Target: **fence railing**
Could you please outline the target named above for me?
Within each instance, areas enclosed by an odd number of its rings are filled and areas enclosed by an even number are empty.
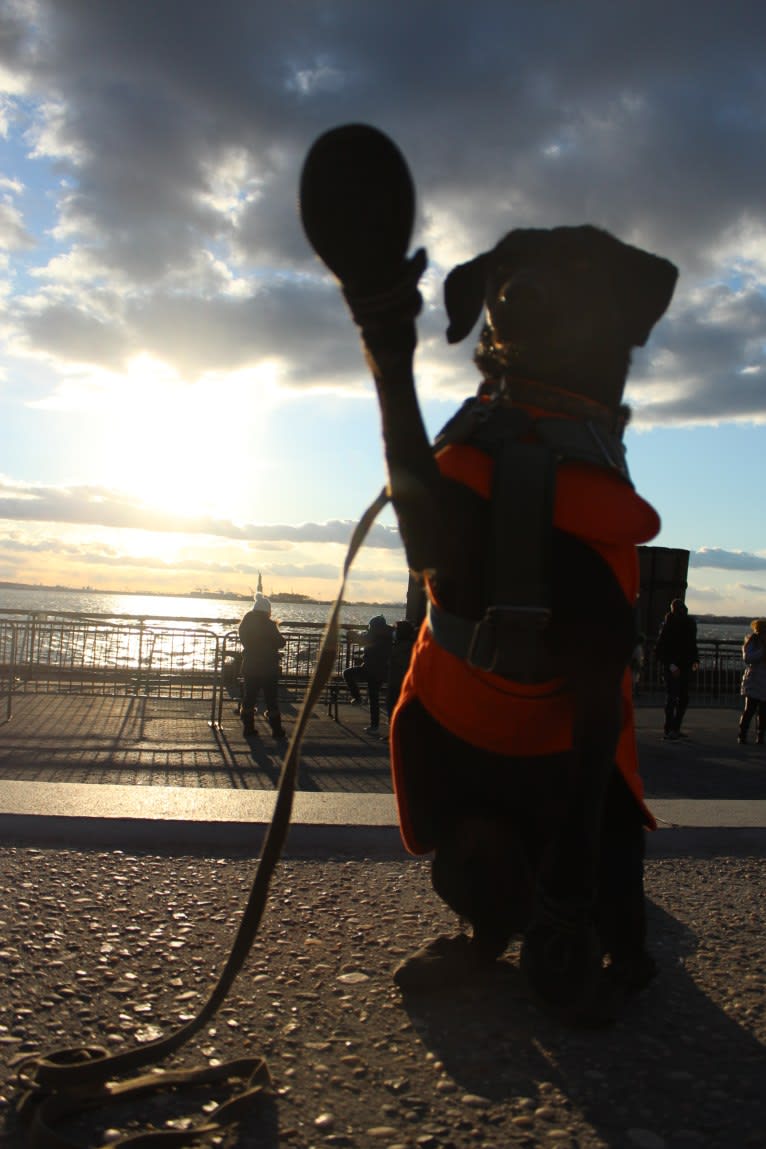
[[[149,696],[157,698],[196,699],[210,701],[211,720],[219,723],[224,695],[236,694],[241,648],[236,630],[189,624],[189,620],[171,619],[36,614],[17,618],[0,617],[0,724],[11,718],[13,696],[18,693],[74,693]],[[700,705],[737,705],[743,666],[739,642],[700,641],[700,667],[690,682],[690,702]],[[296,687],[304,685],[316,666],[323,624],[282,624],[286,642],[281,656],[283,685]],[[654,657],[653,644],[648,643],[635,689],[636,701],[658,703],[664,690],[661,668]],[[343,670],[357,659],[361,652],[352,627],[343,627],[334,670],[335,689]]]
[[[296,688],[305,686],[313,673],[317,663],[324,627],[321,623],[310,629],[287,629],[291,624],[282,624],[281,630],[286,641],[280,653],[280,679],[283,686]],[[226,692],[234,693],[241,663],[243,650],[236,629],[224,635],[222,650],[222,672],[219,693],[218,722],[221,717],[221,708]],[[326,689],[336,693],[344,669],[362,657],[362,648],[354,636],[359,628],[345,627],[339,641],[333,671]],[[300,624],[305,628],[311,624]]]
[[[12,699],[15,681],[16,669],[16,648],[17,644],[16,623],[0,619],[0,725],[8,722],[12,715]]]
[[[742,660],[741,643],[727,640],[701,640],[698,644],[700,658],[699,669],[690,676],[690,700],[693,705],[737,705],[740,698],[740,687],[744,665]],[[653,701],[664,693],[665,687],[662,668],[654,655],[654,642],[648,642],[645,647],[643,663],[635,688],[636,701]]]
[[[209,701],[211,720],[219,723],[225,693],[236,694],[242,648],[236,630],[215,630],[212,626],[187,625],[189,620],[68,615],[35,614],[18,618],[0,618],[0,721],[10,720],[14,693],[126,695]],[[281,653],[282,682],[298,686],[307,682],[316,664],[324,624],[285,624],[281,626],[287,642]],[[337,655],[336,678],[361,652],[350,627],[343,627]]]

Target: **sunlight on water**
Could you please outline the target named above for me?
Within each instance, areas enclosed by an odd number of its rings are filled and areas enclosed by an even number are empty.
[[[81,613],[113,617],[124,615],[139,618],[158,617],[208,621],[218,624],[237,622],[249,607],[249,600],[227,600],[218,598],[127,594],[111,594],[74,590],[46,590],[30,589],[0,589],[0,608],[25,613],[36,611]],[[296,625],[304,623],[321,624],[327,620],[330,606],[305,603],[274,603],[272,616],[279,622]],[[383,613],[390,625],[406,616],[404,603],[380,606],[368,605],[350,605],[343,608],[342,621],[353,626],[364,626],[372,615]],[[699,640],[742,642],[748,629],[748,624],[704,621],[698,624]]]
[[[0,591],[0,608],[26,614],[33,612],[63,612],[113,617],[128,616],[139,618],[159,617],[209,621],[217,624],[237,622],[250,607],[250,600],[225,600],[214,598],[126,594],[105,594],[89,591],[61,590],[41,590],[33,589],[5,589]],[[293,624],[326,622],[330,606],[305,603],[274,603],[272,614],[275,620]],[[351,625],[365,626],[372,615],[383,613],[390,624],[405,617],[404,603],[380,607],[367,605],[351,605],[343,608],[342,621]]]

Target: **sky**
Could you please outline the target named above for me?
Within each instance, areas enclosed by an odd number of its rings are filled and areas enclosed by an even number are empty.
[[[474,338],[448,347],[441,286],[449,269],[491,246],[511,228],[591,223],[674,262],[681,272],[671,307],[634,358],[626,394],[634,415],[625,439],[633,482],[663,518],[655,545],[690,550],[688,603],[695,613],[766,615],[766,521],[761,517],[766,481],[766,6],[741,0],[496,0],[278,0],[0,0],[0,580],[182,593],[202,588],[249,593],[262,571],[265,589],[333,596],[351,528],[385,482],[377,406],[356,333],[333,280],[314,256],[301,229],[296,199],[302,162],[316,136],[340,123],[367,122],[389,133],[408,159],[418,196],[413,244],[429,251],[415,372],[420,400],[432,436],[480,382],[472,360]],[[402,602],[408,573],[391,508],[382,513],[355,565],[349,598]]]

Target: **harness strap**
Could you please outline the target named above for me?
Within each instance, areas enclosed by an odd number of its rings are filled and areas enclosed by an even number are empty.
[[[536,416],[501,390],[482,399],[475,397],[466,401],[437,438],[436,449],[461,442],[479,448],[492,457],[491,525],[486,568],[485,600],[489,604],[481,621],[458,618],[432,603],[429,608],[429,625],[437,643],[472,666],[522,683],[548,680],[552,671],[541,639],[550,619],[553,524],[557,465],[563,462],[578,462],[609,469],[630,484],[620,424],[598,416],[590,404],[577,406],[570,417]]]
[[[553,414],[543,417],[532,416],[526,409],[515,404],[502,392],[483,398],[475,397],[467,399],[435,438],[435,451],[454,443],[471,443],[492,453],[506,436],[518,439],[532,432],[538,441],[553,450],[559,462],[578,462],[603,467],[617,472],[630,483],[623,438],[624,423],[597,417],[593,412],[567,418]]]
[[[619,434],[592,419],[583,421],[560,418],[546,418],[535,421],[535,432],[541,442],[553,450],[561,461],[585,463],[605,467],[618,472],[624,479],[629,480],[624,444]]]
[[[506,440],[494,460],[491,499],[491,557],[487,601],[498,607],[520,607],[536,610],[549,609],[551,586],[550,568],[556,472],[556,457],[548,447],[536,444]]]
[[[552,530],[556,474],[556,457],[548,447],[506,438],[495,455],[493,473],[486,601],[490,604],[475,629],[468,656],[471,665],[519,681],[536,681],[549,679],[551,672],[541,640],[551,616],[551,582]]]

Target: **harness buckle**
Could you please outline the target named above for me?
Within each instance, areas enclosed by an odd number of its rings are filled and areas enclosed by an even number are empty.
[[[520,680],[528,680],[548,676],[546,652],[541,649],[540,641],[551,619],[551,609],[544,607],[528,607],[496,605],[487,608],[484,616],[475,626],[467,654],[467,662],[473,668]]]

